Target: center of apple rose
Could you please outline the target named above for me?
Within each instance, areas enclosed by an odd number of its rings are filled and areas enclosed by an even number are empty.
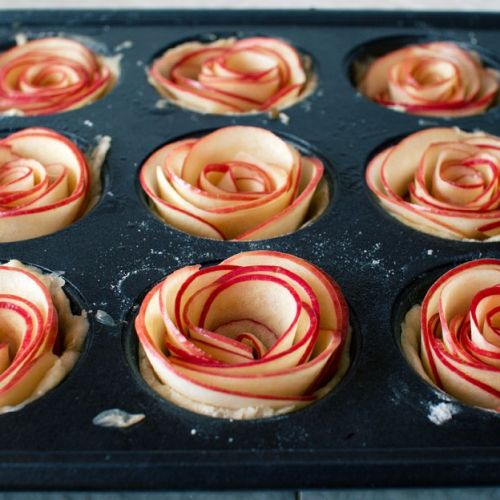
[[[63,71],[54,71],[54,70],[49,73],[43,72],[38,75],[33,81],[33,85],[43,88],[54,87],[61,87],[65,84],[66,76]]]
[[[40,197],[50,189],[52,190],[51,195],[54,200],[60,199],[68,194],[68,180],[66,174],[66,167],[61,164],[52,164],[45,166],[36,160],[27,158],[20,158],[9,161],[0,166],[0,210],[7,210],[17,208],[35,200]]]
[[[202,172],[203,181],[207,183],[213,188],[229,193],[265,194],[271,192],[273,188],[273,184],[271,179],[264,170],[255,165],[241,161],[232,161],[224,163],[215,163],[206,165]]]
[[[252,354],[254,359],[261,359],[266,353],[275,343],[279,336],[265,325],[252,319],[246,318],[227,322],[216,327],[214,331],[248,346],[252,349]]]
[[[431,187],[432,194],[436,199],[458,207],[483,206],[491,211],[498,205],[498,199],[497,186],[500,172],[495,158],[482,153],[468,155],[458,148],[454,151],[451,147],[449,151],[442,151],[437,160],[438,166],[432,178]],[[430,169],[426,171],[429,178],[432,173]]]
[[[34,172],[28,165],[10,162],[5,164],[0,167],[0,190],[3,192],[7,192],[13,183],[24,181],[24,183],[32,185],[34,180]]]
[[[260,53],[256,50],[246,49],[229,51],[223,59],[223,63],[226,68],[236,72],[247,74],[260,74],[263,72],[268,71],[275,67],[276,67],[276,62],[273,58]]]
[[[23,92],[30,93],[42,92],[45,90],[51,90],[63,89],[67,86],[78,81],[78,73],[73,69],[67,66],[63,66],[56,64],[48,65],[45,63],[31,66],[30,66],[19,79],[19,87]]]
[[[463,164],[453,164],[445,166],[442,170],[443,178],[448,184],[458,187],[466,188],[481,187],[485,186],[485,181],[478,171],[471,165]]]
[[[500,336],[500,306],[499,306],[490,311],[486,318],[487,325],[498,335]]]
[[[238,351],[238,355],[249,360],[261,358],[282,339],[293,339],[292,330],[297,329],[301,310],[301,300],[296,291],[282,279],[262,274],[253,274],[236,276],[221,284],[205,287],[194,294],[186,305],[184,318],[191,336],[195,338],[205,335],[220,336],[222,341],[227,343],[225,349]]]
[[[26,197],[45,176],[45,168],[36,160],[21,158],[9,161],[0,167],[0,210],[6,210],[16,207],[26,201]]]
[[[418,61],[416,65],[412,68],[410,84],[412,82],[418,86],[434,86],[450,80],[456,74],[456,68],[449,62],[431,58]]]

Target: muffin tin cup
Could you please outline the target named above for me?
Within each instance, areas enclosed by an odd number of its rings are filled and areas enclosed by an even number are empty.
[[[499,257],[499,243],[461,243],[419,233],[381,212],[364,183],[367,159],[387,140],[433,125],[480,129],[500,136],[500,108],[479,116],[456,119],[421,118],[389,111],[361,97],[350,83],[348,69],[353,48],[377,39],[392,36],[418,36],[474,43],[498,56],[500,15],[458,14],[252,11],[248,12],[116,11],[47,12],[9,11],[2,14],[0,39],[11,39],[17,32],[68,33],[89,37],[123,54],[120,79],[112,92],[90,106],[57,115],[37,117],[0,117],[0,129],[5,130],[41,125],[91,141],[96,134],[112,136],[112,146],[107,158],[105,191],[98,205],[82,219],[58,233],[27,241],[0,245],[0,260],[14,258],[56,271],[61,270],[86,300],[91,317],[99,310],[107,312],[117,325],[103,324],[94,319],[85,354],[67,379],[55,390],[18,412],[0,416],[3,444],[0,454],[0,483],[3,489],[105,489],[294,488],[348,486],[472,485],[497,483],[500,460],[499,416],[451,400],[421,380],[405,361],[395,337],[405,290],[423,273],[477,257]],[[342,383],[326,397],[304,409],[284,416],[245,422],[216,419],[192,413],[156,397],[138,375],[132,325],[142,295],[168,273],[184,265],[222,260],[238,252],[255,249],[270,249],[294,254],[326,270],[339,284],[352,310],[353,363]],[[177,137],[233,124],[260,126],[304,141],[327,160],[334,186],[332,203],[315,223],[293,234],[255,242],[220,242],[191,236],[169,227],[148,211],[138,192],[136,180],[141,163],[153,150]],[[166,104],[146,79],[145,67],[162,48],[196,36],[237,30],[243,36],[257,32],[286,40],[313,56],[319,84],[312,95],[285,111],[290,120],[287,125],[266,115],[224,116],[204,115]],[[91,423],[96,414],[111,408],[146,414],[144,421],[127,429],[100,428]],[[434,406],[453,403],[456,413],[440,426],[430,418]]]

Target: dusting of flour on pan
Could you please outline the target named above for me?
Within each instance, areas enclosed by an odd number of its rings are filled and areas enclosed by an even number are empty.
[[[24,33],[17,33],[15,36],[15,41],[17,46],[21,46],[25,45],[28,41],[28,38],[26,34]]]
[[[459,413],[460,410],[458,406],[454,404],[446,402],[441,402],[436,404],[429,404],[427,418],[433,423],[437,425],[442,425],[452,419],[455,414]]]
[[[146,418],[144,413],[132,414],[120,409],[115,408],[113,409],[106,410],[93,417],[92,423],[97,426],[111,428],[109,427],[118,428],[127,428],[140,422]]]
[[[114,47],[114,51],[117,52],[123,51],[125,49],[129,49],[133,47],[133,42],[130,40],[126,40]]]

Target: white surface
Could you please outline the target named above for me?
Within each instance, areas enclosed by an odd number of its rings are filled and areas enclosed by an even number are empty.
[[[283,8],[287,9],[298,8],[351,9],[394,9],[427,10],[472,11],[500,11],[500,0],[494,0],[359,0],[209,0],[45,0],[41,1],[31,0],[0,0],[0,9],[43,8],[139,8],[143,9],[152,8],[223,8],[227,9],[246,8]]]

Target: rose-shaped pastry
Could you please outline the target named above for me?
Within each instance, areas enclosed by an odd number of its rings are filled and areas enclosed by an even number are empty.
[[[52,233],[69,225],[82,214],[87,205],[89,189],[89,168],[82,152],[67,138],[51,130],[42,128],[28,128],[0,140],[0,242],[6,242],[23,240]]]
[[[65,280],[55,275],[46,275],[34,268],[23,266],[19,261],[11,261],[0,267],[0,413],[16,409],[28,402],[41,396],[60,382],[72,368],[78,358],[88,327],[85,311],[80,315],[72,314],[69,301],[62,289]]]
[[[150,81],[161,93],[179,105],[200,112],[220,114],[264,111],[288,107],[304,97],[312,89],[313,81],[304,67],[305,60],[288,44],[278,39],[262,37],[240,39],[225,39],[207,44],[196,42],[188,42],[167,51],[155,61],[150,71]]]
[[[366,177],[367,184],[385,209],[404,223],[421,231],[452,239],[469,239],[482,240],[500,235],[500,138],[482,132],[467,133],[455,128],[435,128],[414,133],[392,147],[387,148],[372,159],[367,168]]]
[[[407,315],[403,324],[402,347],[409,361],[422,376],[451,395],[469,404],[500,411],[500,259],[482,259],[465,263],[449,271],[436,281],[428,291],[421,306],[415,306]]]
[[[466,116],[482,113],[493,103],[499,87],[499,73],[495,70],[483,67],[477,55],[462,49],[454,43],[446,42],[435,42],[425,44],[408,46],[390,53],[375,60],[369,67],[359,85],[359,89],[362,94],[382,105],[417,115],[442,116]]]
[[[270,132],[259,128],[242,126],[232,126],[218,130],[203,137],[177,141],[160,148],[148,158],[141,168],[140,179],[142,187],[160,216],[169,224],[190,234],[217,239],[253,240],[273,237],[294,231],[303,223],[323,173],[323,166],[319,158],[302,156],[295,148]]]
[[[0,54],[0,112],[8,112],[27,115],[43,115],[57,113],[78,108],[95,101],[109,91],[114,83],[116,76],[103,57],[97,56],[82,44],[72,39],[53,37],[34,40],[10,49]]]
[[[163,395],[177,404],[197,412],[220,417],[252,418],[287,412],[308,404],[325,394],[340,380],[348,365],[348,310],[340,289],[332,279],[318,268],[297,257],[272,251],[254,251],[237,254],[218,265],[205,268],[198,266],[184,267],[169,275],[149,292],[142,303],[135,324],[140,343],[147,358],[141,361],[141,370],[146,379]]]

